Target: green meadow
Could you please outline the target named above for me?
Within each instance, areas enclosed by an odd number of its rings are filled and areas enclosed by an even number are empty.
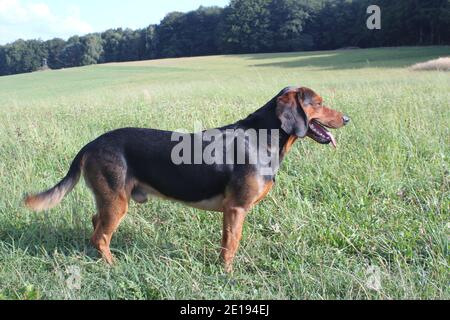
[[[449,299],[450,173],[450,72],[413,72],[408,69],[412,64],[450,55],[450,47],[403,48],[188,58],[101,65],[4,77],[0,77],[0,299]],[[24,193],[41,191],[53,186],[65,175],[73,158],[84,145],[109,130],[124,127],[148,127],[169,130],[184,128],[193,131],[195,122],[200,121],[206,129],[235,122],[259,108],[285,87],[291,85],[310,87],[323,96],[327,104],[350,115],[352,122],[348,127],[335,132],[339,149],[320,145],[307,138],[297,143],[283,164],[274,189],[248,216],[233,275],[225,275],[219,256],[222,223],[220,214],[201,211],[156,199],[140,207],[133,203],[111,245],[118,264],[110,268],[100,260],[88,241],[92,233],[91,216],[96,212],[93,198],[83,181],[53,210],[37,214],[25,209],[21,201]]]

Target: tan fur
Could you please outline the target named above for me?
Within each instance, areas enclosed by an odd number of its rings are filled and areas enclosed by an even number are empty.
[[[111,265],[114,261],[110,248],[110,243],[113,235],[128,211],[128,205],[131,198],[131,192],[135,184],[134,181],[126,181],[126,175],[117,175],[119,182],[113,188],[109,185],[105,175],[105,170],[111,173],[124,172],[123,167],[117,166],[117,164],[108,164],[108,166],[100,165],[95,159],[87,158],[86,160],[84,176],[88,186],[91,188],[95,196],[97,208],[97,214],[93,216],[92,220],[94,228],[94,233],[90,241],[100,253],[105,261]]]
[[[261,177],[250,175],[246,177],[239,194],[232,193],[228,194],[224,201],[224,209],[223,230],[221,255],[225,265],[225,271],[229,273],[233,272],[233,264],[242,236],[243,225],[248,212],[260,201],[268,194],[273,186],[273,182],[265,183]]]
[[[323,105],[323,98],[310,89],[302,88],[299,90],[302,92],[306,92],[313,97],[310,101],[309,105],[301,101],[301,105],[307,116],[309,121],[315,120],[326,127],[334,129],[338,129],[344,126],[343,118],[344,114],[341,112],[335,110]]]
[[[84,156],[77,155],[77,157],[74,161],[69,172],[63,180],[57,185],[51,189],[47,191],[34,195],[27,195],[24,199],[24,203],[26,207],[34,211],[39,212],[52,209],[60,203],[66,194],[70,192],[79,181],[84,164]]]
[[[43,194],[33,195],[29,195],[24,199],[26,207],[34,211],[39,212],[52,209],[59,204],[62,200],[66,193],[62,190],[60,188],[56,188],[52,194],[48,195]]]
[[[98,214],[93,217],[94,229],[94,233],[91,239],[91,242],[100,253],[106,262],[111,265],[115,262],[110,250],[110,243],[113,235],[117,229],[127,212],[129,199],[125,193],[126,192],[122,192],[118,195],[103,195],[101,201],[99,196],[97,199]]]
[[[261,193],[257,199],[254,203],[253,205],[255,205],[262,201],[269,193],[272,189],[274,185],[274,183],[275,182],[271,181],[267,183],[266,184],[263,191]]]
[[[140,189],[140,191],[149,195],[153,197],[174,202],[178,202],[190,207],[202,210],[219,212],[223,212],[223,207],[224,195],[220,195],[198,202],[185,202],[179,201],[175,199],[170,198],[164,195],[158,191],[153,187],[144,183],[140,182],[136,184],[136,187]],[[139,201],[143,199],[133,199],[139,203]]]
[[[298,137],[294,136],[290,136],[287,142],[282,151],[282,157],[285,157],[290,151],[295,143],[298,139]]]

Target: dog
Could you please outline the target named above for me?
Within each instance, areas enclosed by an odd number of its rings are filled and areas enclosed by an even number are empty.
[[[113,264],[114,260],[110,250],[111,239],[127,212],[131,198],[141,204],[147,202],[149,195],[182,203],[198,209],[224,213],[221,253],[226,272],[233,272],[233,263],[241,240],[244,221],[250,210],[268,195],[273,187],[279,163],[269,172],[267,164],[261,162],[259,157],[253,157],[253,163],[248,162],[200,163],[174,163],[173,156],[177,143],[173,138],[175,132],[135,128],[124,128],[107,133],[86,145],[75,158],[65,178],[51,189],[39,194],[26,196],[24,201],[26,206],[35,211],[49,210],[61,202],[64,196],[70,192],[78,182],[82,174],[88,186],[95,196],[97,212],[92,219],[94,230],[91,242],[108,264]],[[214,130],[216,136],[237,130],[266,130],[271,142],[263,147],[266,153],[279,156],[280,164],[298,139],[309,137],[321,144],[331,144],[336,147],[336,140],[328,129],[340,129],[349,123],[349,117],[324,105],[322,97],[309,88],[301,87],[289,87],[284,89],[264,106],[246,118],[231,125]],[[257,146],[244,139],[244,143],[233,148],[235,154],[241,154],[250,158],[258,152]],[[176,133],[179,137],[195,139],[196,135]],[[205,148],[206,142],[201,140],[201,146]],[[196,158],[194,147],[190,147]],[[237,160],[234,154],[232,160]],[[208,130],[202,134],[209,134]]]

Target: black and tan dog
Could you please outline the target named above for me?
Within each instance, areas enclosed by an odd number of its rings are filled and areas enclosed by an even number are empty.
[[[48,210],[56,205],[74,188],[83,172],[86,183],[94,193],[98,211],[92,220],[95,230],[91,240],[107,262],[113,264],[113,257],[110,251],[111,238],[127,212],[130,198],[139,203],[145,203],[150,195],[180,202],[196,208],[224,213],[222,248],[221,253],[227,273],[232,271],[232,265],[241,239],[243,224],[247,213],[268,194],[274,184],[277,167],[273,174],[262,173],[262,165],[258,163],[248,164],[174,164],[171,157],[173,149],[177,143],[173,141],[173,132],[148,129],[126,128],[107,133],[85,146],[75,158],[66,177],[52,189],[34,196],[27,196],[25,200],[27,207],[36,211]],[[281,161],[289,151],[296,140],[307,136],[322,144],[336,144],[334,137],[325,127],[334,129],[341,128],[349,122],[349,118],[339,112],[324,106],[322,98],[309,88],[290,88],[285,89],[263,107],[245,119],[232,125],[217,129],[221,132],[236,129],[264,129],[280,131],[278,145],[268,145],[272,152],[277,152]],[[251,145],[246,144],[243,151],[246,155],[258,152]]]

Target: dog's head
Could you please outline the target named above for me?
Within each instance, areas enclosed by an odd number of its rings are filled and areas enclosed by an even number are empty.
[[[311,89],[302,87],[300,88],[290,87],[283,90],[276,98],[277,102],[276,112],[278,117],[281,122],[281,127],[287,134],[301,138],[308,136],[317,142],[323,144],[332,144],[336,148],[336,141],[333,135],[327,128],[338,129],[348,124],[350,119],[342,113],[328,107],[323,104],[323,99]]]

